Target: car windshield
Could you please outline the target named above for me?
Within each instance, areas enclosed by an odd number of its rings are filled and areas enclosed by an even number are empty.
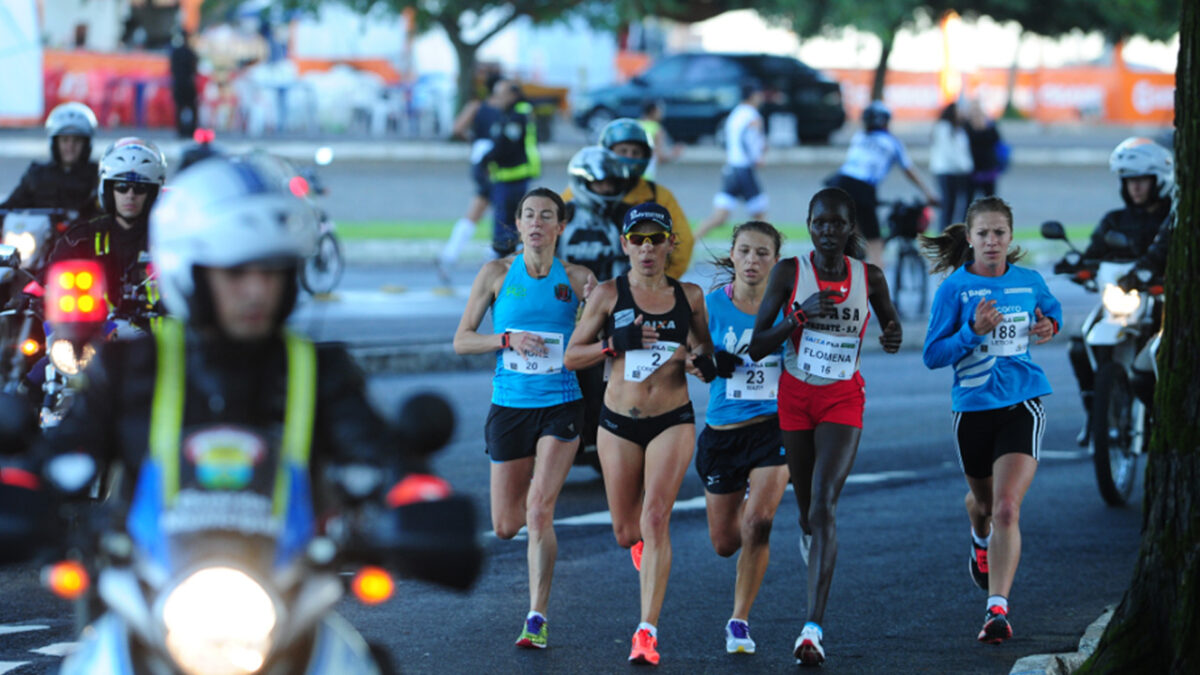
[[[737,80],[742,79],[742,69],[737,63],[730,59],[713,55],[697,55],[690,59],[683,79],[689,82],[707,82]]]
[[[687,60],[682,57],[673,56],[658,61],[642,75],[643,79],[654,86],[663,86],[677,83],[682,77]]]

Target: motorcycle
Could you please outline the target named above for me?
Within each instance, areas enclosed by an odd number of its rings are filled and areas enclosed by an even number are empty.
[[[1153,393],[1157,375],[1156,353],[1161,337],[1160,323],[1162,286],[1146,276],[1138,277],[1138,283],[1127,292],[1117,281],[1128,277],[1135,265],[1134,260],[1082,260],[1082,254],[1068,241],[1061,223],[1050,221],[1042,224],[1041,231],[1043,238],[1064,241],[1071,249],[1055,267],[1055,273],[1070,274],[1072,280],[1092,292],[1100,293],[1102,302],[1087,315],[1083,323],[1083,341],[1089,362],[1095,373],[1094,392],[1090,417],[1094,467],[1101,496],[1108,505],[1119,506],[1128,502],[1139,475],[1139,459],[1145,452],[1153,422]],[[1130,250],[1128,238],[1118,232],[1108,232],[1104,241],[1112,250]]]
[[[309,503],[289,502],[282,512],[273,510],[272,499],[257,491],[182,489],[172,498],[148,502],[136,498],[128,511],[128,527],[114,527],[116,507],[109,501],[75,512],[79,519],[72,542],[58,544],[62,559],[43,568],[43,583],[63,599],[91,598],[103,613],[88,625],[78,648],[64,660],[61,673],[208,675],[393,673],[386,651],[370,644],[332,609],[348,591],[369,607],[388,600],[395,588],[392,573],[465,591],[478,575],[482,561],[472,503],[451,493],[443,481],[427,474],[410,474],[387,490],[388,472],[368,465],[328,466],[319,473],[344,509],[318,529]],[[0,497],[18,489],[25,504],[51,490],[62,503],[82,499],[97,470],[91,455],[74,453],[55,456],[44,463],[39,474],[47,491],[3,479],[21,474],[0,472]],[[407,450],[432,453],[451,437],[454,415],[443,399],[420,394],[409,400],[401,414],[420,435],[400,434]],[[16,538],[38,531],[31,524],[46,511],[38,511],[11,528],[12,518],[0,518],[0,541],[21,543],[6,553],[31,549],[30,540]],[[227,426],[202,430],[220,442],[206,449],[215,454],[243,448]],[[15,417],[7,414],[8,401],[0,398],[0,440],[17,436]],[[194,464],[200,472],[215,468],[228,481],[237,470],[217,462]],[[281,462],[275,478],[291,470]],[[153,471],[153,460],[142,471]]]
[[[61,209],[23,209],[19,210],[0,210],[4,223],[2,245],[14,248],[18,258],[0,264],[0,297],[4,297],[4,307],[0,314],[0,362],[4,364],[2,371],[4,390],[11,392],[16,391],[25,375],[41,355],[43,335],[38,302],[40,288],[36,280],[43,270],[48,254],[58,236],[67,230],[70,222],[77,217],[77,212]]]

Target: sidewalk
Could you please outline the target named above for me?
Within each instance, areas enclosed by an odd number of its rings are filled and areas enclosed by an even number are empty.
[[[311,162],[316,147],[327,146],[334,150],[334,161],[379,161],[468,163],[470,147],[468,143],[447,140],[355,135],[317,135],[310,138],[289,134],[256,138],[230,132],[218,134],[217,145],[229,152],[238,153],[261,149],[297,162]],[[1001,130],[1013,149],[1013,166],[1092,166],[1106,163],[1113,147],[1123,139],[1132,135],[1157,136],[1161,128],[1087,125],[1048,126],[1025,121],[1002,121]],[[768,165],[837,165],[844,159],[846,146],[857,125],[850,123],[835,134],[828,146],[780,146],[771,148],[766,159]],[[39,128],[0,129],[0,158],[35,160],[44,159],[47,151],[44,132]],[[171,129],[102,129],[93,145],[100,150],[118,138],[130,135],[142,136],[157,143],[171,162],[176,162],[187,142],[176,138]],[[540,145],[543,161],[563,164],[589,140],[582,131],[565,122],[555,125],[554,141]],[[928,163],[929,123],[896,123],[894,132],[907,145],[913,160],[919,164]],[[684,164],[721,165],[724,161],[724,150],[711,142],[688,146],[677,161]]]

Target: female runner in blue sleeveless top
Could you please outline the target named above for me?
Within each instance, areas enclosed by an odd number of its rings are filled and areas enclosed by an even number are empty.
[[[735,228],[729,256],[715,262],[733,278],[705,296],[710,332],[714,337],[718,378],[711,382],[706,424],[697,441],[695,467],[705,485],[709,532],[715,551],[725,558],[742,549],[737,565],[732,616],[725,625],[726,652],[755,654],[756,646],[749,633],[748,615],[769,563],[769,539],[774,516],[789,480],[777,411],[777,388],[782,369],[783,348],[759,362],[750,361],[748,353],[756,316],[766,288],[769,275],[778,260],[782,237],[768,222],[749,221]]]
[[[546,610],[557,551],[553,522],[555,504],[577,451],[582,423],[581,395],[575,374],[563,367],[563,350],[572,333],[579,307],[596,280],[586,268],[555,259],[557,240],[565,225],[565,206],[558,194],[545,188],[534,188],[519,203],[516,220],[524,251],[483,265],[475,280],[453,342],[458,354],[497,353],[492,403],[485,428],[486,448],[491,459],[490,492],[493,529],[500,539],[512,539],[525,524],[528,528],[530,610],[516,644],[521,647],[546,648],[547,642]],[[478,327],[490,307],[495,333],[479,334]]]
[[[685,372],[697,375],[708,382],[716,375],[701,289],[694,284],[678,282],[665,274],[667,256],[674,246],[669,211],[655,203],[642,203],[631,208],[624,220],[622,246],[632,265],[628,273],[599,285],[590,298],[566,352],[566,365],[572,369],[587,368],[612,357],[612,370],[605,392],[597,441],[614,532],[620,546],[631,549],[641,582],[641,622],[634,634],[630,662],[658,665],[656,626],[670,572],[671,556],[669,521],[673,505],[690,460],[695,439],[694,421]],[[606,338],[598,339],[603,328]]]

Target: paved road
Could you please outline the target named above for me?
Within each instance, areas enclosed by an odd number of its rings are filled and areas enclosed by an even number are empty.
[[[916,352],[865,354],[863,368],[868,384],[867,424],[858,458],[839,510],[841,556],[825,624],[829,659],[824,671],[846,673],[908,672],[1005,673],[1021,655],[1072,650],[1085,627],[1128,586],[1139,539],[1140,508],[1110,509],[1100,502],[1087,456],[1070,442],[1081,416],[1061,344],[1034,350],[1059,394],[1047,398],[1046,454],[1022,512],[1023,558],[1012,597],[1015,639],[999,648],[975,643],[985,599],[966,573],[967,525],[961,506],[964,487],[949,438],[949,373],[924,370]],[[526,654],[512,648],[527,603],[524,544],[484,537],[488,558],[485,574],[470,594],[454,594],[414,583],[403,583],[395,600],[380,608],[366,609],[346,600],[340,609],[371,640],[386,645],[406,672],[622,672],[637,615],[637,582],[626,551],[617,548],[606,520],[603,484],[591,469],[577,466],[570,475],[557,511],[561,557],[550,608],[551,650]],[[796,549],[797,513],[792,494],[785,495],[772,539],[772,562],[751,619],[760,654],[741,659],[724,655],[721,629],[730,609],[735,561],[716,557],[708,543],[700,480],[689,470],[672,523],[676,562],[659,630],[664,673],[753,672],[791,668],[790,647],[804,619],[803,568]],[[404,396],[430,388],[451,397],[461,420],[454,440],[436,461],[437,469],[478,503],[486,523],[487,462],[480,439],[491,384],[487,372],[376,377],[370,384],[380,409],[393,409]],[[50,672],[58,658],[43,652],[63,650],[72,639],[68,609],[32,587],[33,569],[0,572],[0,591],[7,600],[0,621],[0,674],[23,662],[16,675]],[[693,398],[699,412],[707,399],[704,387],[693,381]]]

